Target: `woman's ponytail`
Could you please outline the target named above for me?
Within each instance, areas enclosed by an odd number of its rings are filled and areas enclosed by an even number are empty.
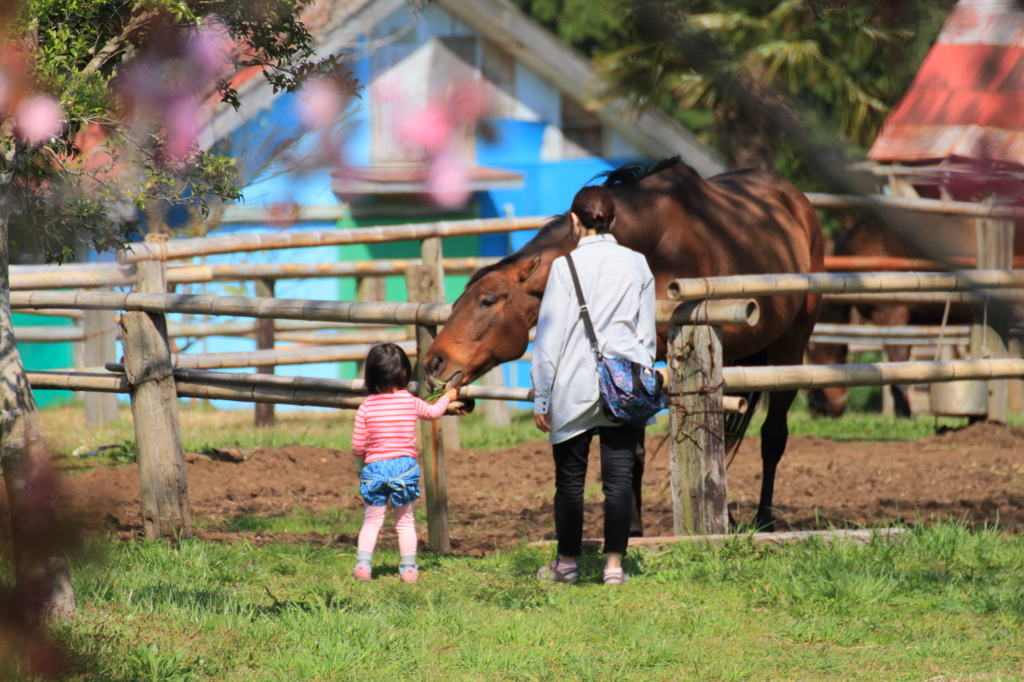
[[[599,233],[605,233],[610,232],[615,216],[615,205],[611,195],[607,188],[600,186],[589,186],[581,189],[575,196],[570,211],[576,215],[585,228],[594,230]]]

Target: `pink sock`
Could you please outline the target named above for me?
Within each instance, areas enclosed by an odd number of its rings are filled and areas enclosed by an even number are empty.
[[[375,506],[365,505],[365,511],[364,522],[359,534],[357,546],[358,551],[363,552],[373,552],[378,538],[379,533],[384,523],[386,506]]]
[[[414,556],[417,551],[417,541],[414,516],[414,502],[409,503],[398,507],[394,510],[395,525],[398,536],[399,546],[401,556]]]

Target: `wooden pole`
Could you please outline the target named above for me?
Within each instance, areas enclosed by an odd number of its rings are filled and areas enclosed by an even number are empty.
[[[451,304],[439,302],[345,302],[299,299],[287,299],[155,293],[134,293],[87,291],[33,291],[10,293],[11,308],[18,311],[77,308],[202,315],[269,318],[344,323],[359,323],[391,326],[418,325],[435,326],[444,324],[452,309]],[[676,302],[660,300],[656,304],[656,323],[663,326],[698,324],[754,326],[759,318],[758,303],[752,299]]]
[[[115,361],[117,352],[116,342],[117,328],[116,313],[112,311],[84,311],[83,330],[84,338],[83,367],[101,367],[107,363]],[[86,425],[91,427],[102,426],[115,422],[118,417],[118,402],[117,395],[88,393],[84,399]]]
[[[673,280],[667,286],[668,298],[679,301],[690,300],[729,299],[778,295],[908,292],[965,292],[987,289],[1024,288],[1024,272],[1001,270],[988,269],[973,271],[949,272],[830,273],[797,273],[730,276]]]
[[[205,369],[217,369],[262,366],[276,366],[330,362],[355,361],[365,358],[372,344],[357,345],[329,346],[231,353],[212,353],[208,354],[190,353],[174,354],[172,358],[174,366],[178,368]],[[403,342],[398,345],[408,352],[414,352],[416,347],[414,342]]]
[[[427,223],[412,223],[403,225],[310,231],[292,231],[173,240],[162,242],[131,243],[117,253],[117,261],[124,265],[150,260],[166,261],[208,255],[320,246],[379,243],[486,234],[494,234],[536,229],[545,225],[551,219],[547,217],[499,218]]]
[[[425,493],[426,497],[429,544],[439,553],[447,553],[451,551],[449,531],[445,469],[445,449],[444,432],[439,421],[421,423],[421,459]],[[407,280],[411,285],[408,291],[409,301],[433,301],[443,297],[443,272],[440,268],[441,247],[440,239],[425,239],[421,247],[424,264],[410,268]],[[420,396],[425,398],[429,391],[423,369],[424,358],[437,333],[437,326],[418,325],[416,329],[417,343],[417,357],[416,370],[419,381]]]
[[[273,319],[263,318],[257,321],[256,328],[256,340],[257,350],[264,350],[273,351],[275,344],[275,331]],[[256,403],[254,410],[255,427],[266,427],[273,426],[275,422],[274,404],[270,403]],[[273,298],[275,282],[269,279],[258,279],[256,283],[256,297],[261,298]],[[259,374],[274,374],[274,365],[257,365],[254,370]]]
[[[970,359],[1002,359],[1007,357],[1010,325],[1010,311],[1006,305],[993,301],[974,308],[974,318],[971,332]],[[1010,220],[979,218],[976,222],[977,259],[979,268],[988,270],[1009,269],[1013,263],[1014,222]],[[988,403],[987,420],[1005,425],[1007,421],[1007,381],[989,381],[988,386]]]
[[[487,426],[498,427],[510,426],[511,422],[507,404],[503,401],[493,401],[489,400],[483,402],[481,406],[484,422]],[[482,385],[487,387],[500,388],[505,388],[504,373],[503,367],[499,366],[486,373],[482,378]]]
[[[190,535],[192,522],[187,487],[178,416],[177,396],[164,315],[144,312],[127,312],[121,315],[126,374],[131,387],[131,401],[138,454],[143,527],[146,538],[151,540],[161,536]],[[162,263],[139,263],[137,287],[145,291],[164,292],[166,288]]]
[[[85,333],[82,327],[77,326],[19,326],[14,329],[14,336],[17,343],[56,343],[81,342],[85,340]]]
[[[825,294],[823,300],[829,303],[844,303],[862,305],[927,304],[944,305],[948,302],[952,305],[962,304],[969,305],[975,305],[986,297],[1004,302],[1008,304],[1017,304],[1024,303],[1024,291],[1003,289],[977,292],[953,292],[949,293],[931,292],[881,293]]]
[[[895,384],[939,383],[948,381],[1005,379],[1024,377],[1024,358],[995,360],[927,361],[830,365],[778,366],[756,367],[729,366],[723,369],[724,390],[737,393],[850,386],[870,386]]]
[[[806,193],[807,197],[815,208],[841,210],[859,210],[875,208],[903,209],[926,213],[980,217],[1024,218],[1024,208],[1006,205],[998,205],[907,197],[885,196],[857,196],[816,193]]]
[[[727,489],[725,460],[722,379],[722,339],[721,328],[706,326],[674,327],[669,331],[668,352],[670,419],[670,477],[672,489],[674,531],[676,535],[726,533],[728,528]]]

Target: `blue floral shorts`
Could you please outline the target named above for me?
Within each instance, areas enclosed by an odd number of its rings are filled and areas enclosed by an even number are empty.
[[[420,469],[415,457],[405,456],[391,459],[380,460],[367,464],[360,475],[360,493],[367,505],[374,506],[385,506],[389,498],[394,508],[414,501],[420,496]]]

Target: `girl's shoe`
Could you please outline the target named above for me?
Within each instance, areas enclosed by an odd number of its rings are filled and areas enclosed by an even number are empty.
[[[370,581],[372,577],[372,570],[369,564],[357,563],[352,574],[356,580],[365,581]]]
[[[402,582],[409,583],[416,583],[418,579],[418,566],[414,565],[408,566],[401,566],[399,570],[399,576]]]
[[[605,585],[623,585],[629,580],[629,576],[624,569],[623,570],[611,571],[606,570],[603,575],[603,581]]]
[[[579,574],[578,569],[575,565],[571,566],[562,566],[557,559],[550,564],[541,568],[537,573],[537,578],[544,581],[567,584],[574,584],[579,578]]]

